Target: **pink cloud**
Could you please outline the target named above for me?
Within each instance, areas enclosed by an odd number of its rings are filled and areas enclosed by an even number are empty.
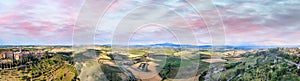
[[[0,17],[0,24],[3,25],[9,23],[13,20],[13,16],[2,16],[4,17]]]

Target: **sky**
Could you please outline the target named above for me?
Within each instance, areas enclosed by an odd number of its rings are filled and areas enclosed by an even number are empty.
[[[216,11],[218,12],[219,16],[215,15],[214,16],[222,20],[222,27],[224,28],[225,44],[228,45],[300,45],[300,23],[298,23],[300,18],[300,0],[212,0],[212,5],[208,2],[201,2],[196,8],[201,10],[197,12],[187,1],[181,0],[116,0],[107,7],[105,7],[106,11],[102,18],[96,19],[101,21],[96,27],[95,31],[91,31],[94,35],[94,39],[95,44],[110,44],[115,39],[117,39],[130,44],[141,44],[172,43],[176,43],[202,45],[208,45],[212,44],[212,40],[219,40],[217,39],[212,39],[206,20],[203,18],[208,18],[211,16],[204,14],[209,12]],[[82,8],[83,6],[88,4],[86,0],[0,0],[0,45],[72,45],[74,38],[80,38],[80,36],[74,36],[74,30],[80,30],[84,31],[84,27],[76,26],[80,20],[80,15],[84,14],[84,9],[89,9],[86,11],[96,11],[100,9],[96,6],[92,6],[88,8]],[[105,4],[95,0],[93,4],[100,5]],[[192,41],[179,41],[180,38]],[[124,37],[130,34],[130,39]],[[149,24],[148,21],[155,22]],[[188,0],[192,2],[197,0]],[[97,6],[101,8],[105,6]],[[92,14],[90,18],[94,18]]]

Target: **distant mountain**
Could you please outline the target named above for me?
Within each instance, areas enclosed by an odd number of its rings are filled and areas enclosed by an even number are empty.
[[[181,48],[179,47],[188,48],[209,48],[213,47],[209,45],[199,46],[195,45],[181,44],[166,43],[159,43],[161,44],[156,44],[142,45],[130,45],[133,47],[174,47]]]
[[[129,46],[136,47],[176,47],[181,48],[179,47],[188,48],[211,48],[214,46],[212,45],[197,45],[181,44],[165,43],[161,43],[159,44],[142,45],[131,45]],[[269,48],[284,47],[300,47],[296,45],[294,46],[257,46],[253,45],[245,46],[247,45],[243,46],[235,46],[225,45],[227,46],[222,46],[223,48],[232,49],[262,49]]]
[[[214,46],[212,45],[198,45],[182,44],[166,43],[158,43],[160,44],[156,44],[140,45],[129,45],[129,47],[172,47],[181,48],[179,47],[186,48],[211,48]],[[222,46],[222,48],[233,49],[258,49],[275,48],[280,47],[287,48],[291,48],[300,47],[300,45],[284,45],[278,46],[280,45],[266,46],[250,45],[240,45],[236,46],[228,45],[224,45],[226,46]],[[61,47],[72,47],[72,45],[0,45],[0,48],[13,47],[27,47],[44,46]],[[95,45],[98,46],[112,46],[112,44],[104,44],[102,45]],[[127,47],[127,45],[114,45],[116,46]]]
[[[152,44],[149,46],[167,46],[178,47],[182,46],[179,44],[167,43],[163,43],[159,44]]]
[[[167,43],[164,43],[160,44],[153,44],[149,46],[154,46],[167,47],[181,47],[194,48],[211,48],[212,46],[211,45],[207,45],[199,46],[195,45],[183,44],[179,44]]]

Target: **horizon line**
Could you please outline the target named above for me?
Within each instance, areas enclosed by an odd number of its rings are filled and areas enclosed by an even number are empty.
[[[294,46],[300,47],[300,45],[229,45],[231,44],[223,45],[215,45],[207,44],[203,45],[189,44],[182,44],[166,43],[158,43],[156,44],[142,44],[144,45],[139,44],[125,45],[115,45],[118,46],[145,46],[154,45],[163,44],[161,45],[165,44],[180,45],[196,46],[230,46],[234,47],[241,46],[250,46],[265,47],[277,47],[275,46],[284,47],[290,47],[288,46],[296,47]],[[3,44],[0,44],[0,46],[75,46],[72,44],[35,44],[37,45],[29,44],[5,44],[7,45]],[[95,47],[96,46],[114,46],[111,44],[94,44]],[[93,45],[81,45],[84,46],[93,46]]]

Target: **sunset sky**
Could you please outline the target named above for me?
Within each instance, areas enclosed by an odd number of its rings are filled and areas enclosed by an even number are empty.
[[[203,10],[199,12],[203,13],[216,10],[216,7],[223,21],[225,31],[226,45],[300,45],[300,25],[299,21],[300,17],[300,0],[213,0],[215,8],[206,8],[206,6],[200,6]],[[82,5],[86,4],[84,0],[0,0],[0,33],[1,31],[0,40],[0,45],[71,45],[73,37],[73,29],[76,29],[75,25],[79,14]],[[127,33],[126,29],[133,25],[132,24],[122,25],[124,31],[118,32],[114,32],[117,26],[122,19],[128,17],[127,20],[133,22],[146,21],[142,19],[153,18],[170,20],[174,23],[168,23],[168,27],[172,28],[176,31],[183,32],[179,34],[184,35],[188,33],[193,32],[197,42],[197,45],[207,45],[211,44],[211,38],[205,23],[202,19],[186,1],[180,0],[117,0],[109,7],[102,19],[102,23],[97,28],[95,35],[95,43],[100,44],[110,44],[114,34],[117,37],[122,38],[122,35]],[[176,38],[172,33],[159,27],[151,25],[132,33],[132,39],[128,41],[132,44],[147,44],[164,43],[168,42],[173,43],[177,43]],[[147,7],[147,5],[156,5],[170,9],[166,10],[159,8]],[[186,22],[182,22],[178,18],[183,17],[189,25],[187,26],[183,24]],[[90,10],[95,10],[100,9],[91,7]],[[179,17],[175,16],[172,12],[176,12]],[[127,15],[132,13],[136,15],[131,16]],[[100,5],[103,3],[98,3],[94,3]],[[138,10],[134,10],[137,8],[142,8]]]

